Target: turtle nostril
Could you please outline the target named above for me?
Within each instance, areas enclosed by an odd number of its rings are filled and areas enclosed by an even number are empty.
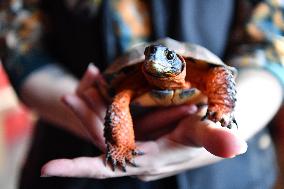
[[[157,47],[155,46],[149,46],[145,48],[144,54],[147,55],[153,54],[156,53],[157,49]]]

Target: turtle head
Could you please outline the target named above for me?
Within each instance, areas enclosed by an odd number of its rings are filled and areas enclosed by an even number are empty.
[[[149,74],[155,77],[170,77],[178,75],[182,72],[185,66],[185,62],[182,60],[180,58],[175,52],[170,50],[166,47],[161,45],[151,45],[147,47],[146,48],[144,53],[145,55],[144,70]]]

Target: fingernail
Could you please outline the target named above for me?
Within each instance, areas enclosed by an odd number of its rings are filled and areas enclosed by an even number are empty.
[[[100,72],[99,71],[98,69],[93,62],[91,62],[90,64],[89,62],[88,69],[88,70],[92,71],[94,73]]]
[[[228,158],[234,158],[238,155],[244,154],[247,150],[247,146],[248,147],[246,143],[244,141],[245,144],[240,145],[242,146],[238,154],[236,155],[229,156]]]
[[[233,155],[228,157],[226,158],[235,158],[236,156],[237,155]]]
[[[240,150],[240,154],[238,155],[243,154],[247,151],[248,146],[246,142],[245,141]]]

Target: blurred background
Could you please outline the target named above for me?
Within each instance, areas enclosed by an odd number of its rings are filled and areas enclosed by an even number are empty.
[[[18,101],[13,90],[10,85],[5,73],[0,62],[0,189],[15,189],[18,177],[18,174],[22,163],[25,157],[26,152],[31,136],[32,130],[32,126],[35,119],[34,115]]]

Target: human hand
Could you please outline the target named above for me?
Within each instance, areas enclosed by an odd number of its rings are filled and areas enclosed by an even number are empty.
[[[74,94],[63,95],[62,99],[63,103],[68,107],[81,122],[86,134],[91,141],[99,148],[104,151],[106,147],[104,142],[103,133],[103,126],[104,118],[106,110],[106,105],[103,99],[98,92],[94,86],[94,84],[97,80],[102,79],[101,75],[97,67],[92,64],[90,64],[87,69],[85,73],[79,83]]]
[[[234,132],[226,128],[221,127],[210,121],[200,121],[200,116],[196,115],[194,116],[189,114],[182,119],[174,130],[168,134],[154,141],[138,143],[138,148],[147,154],[136,158],[136,163],[141,167],[137,168],[128,166],[127,172],[117,171],[113,172],[109,167],[104,165],[104,155],[95,158],[87,157],[80,157],[72,160],[64,159],[53,160],[45,165],[42,169],[42,175],[47,176],[80,177],[103,178],[127,176],[137,176],[141,179],[146,180],[151,180],[175,174],[184,170],[207,164],[218,159],[203,149],[205,148],[195,148],[203,146],[209,151],[214,154],[221,157],[233,157],[246,151],[247,147],[246,143]],[[172,115],[169,113],[175,113],[174,112],[168,112],[168,115]],[[189,107],[188,112],[192,111]]]

